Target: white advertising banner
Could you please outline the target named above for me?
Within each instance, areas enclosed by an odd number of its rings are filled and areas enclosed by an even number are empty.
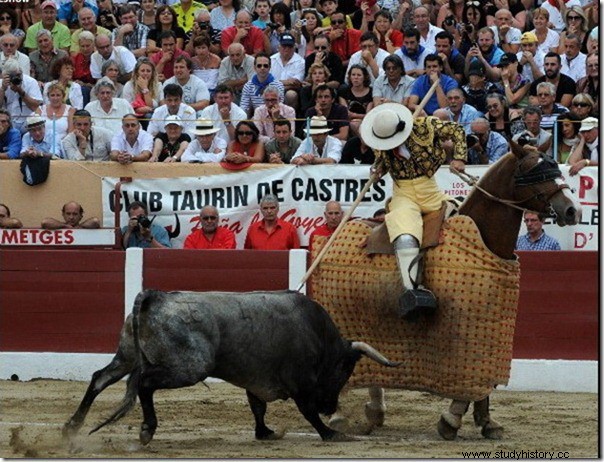
[[[280,201],[280,217],[297,227],[302,246],[308,245],[309,237],[313,230],[324,223],[323,213],[325,201],[334,200],[340,202],[345,210],[351,205],[368,180],[369,165],[336,165],[299,167],[288,165],[279,168],[195,177],[148,179],[137,179],[121,185],[122,207],[120,219],[123,227],[129,220],[125,209],[131,202],[139,200],[148,205],[150,218],[168,230],[174,248],[181,248],[187,235],[199,226],[199,210],[205,205],[210,204],[218,207],[221,224],[234,232],[237,239],[237,248],[243,248],[248,227],[261,218],[258,204],[261,197],[268,193],[274,194]],[[597,250],[598,202],[598,183],[597,168],[584,168],[577,177],[569,177],[566,166],[561,166],[566,180],[583,205],[583,218],[580,225],[568,228],[560,228],[548,222],[545,227],[547,233],[557,238],[564,250]],[[376,210],[383,207],[392,190],[392,180],[387,175],[372,186],[354,213],[354,217],[371,217]],[[472,188],[443,166],[435,176],[440,187],[450,195],[456,197],[466,197]],[[110,227],[114,225],[114,190],[119,179],[106,177],[103,181],[103,226]],[[488,167],[484,166],[468,166],[467,172],[480,177]]]
[[[100,229],[58,229],[54,230],[36,229],[27,229],[0,229],[0,246],[64,246],[68,247],[87,246],[112,246],[115,242],[115,233],[113,229],[106,228]]]

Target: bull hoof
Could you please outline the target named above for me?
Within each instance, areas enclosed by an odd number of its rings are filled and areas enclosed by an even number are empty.
[[[444,417],[441,417],[438,423],[437,428],[439,434],[443,439],[448,441],[452,441],[456,439],[459,428],[455,428],[454,426],[450,425]]]
[[[155,430],[151,429],[148,425],[144,424],[141,426],[141,430],[139,435],[139,439],[141,443],[143,446],[148,444],[152,439],[154,435]]]
[[[340,414],[335,414],[329,419],[328,426],[332,429],[338,432],[344,432],[348,431],[349,424],[348,419],[344,416]]]
[[[491,421],[482,427],[481,433],[484,438],[494,440],[499,440],[503,439],[504,429],[502,426],[495,422]]]
[[[62,429],[62,434],[63,440],[68,441],[74,438],[77,434],[79,430],[79,425],[74,424],[71,420],[66,423],[65,424]]]
[[[366,403],[365,408],[365,414],[368,422],[372,425],[377,427],[381,427],[384,425],[385,417],[385,411],[386,407],[383,405],[376,407],[372,406],[371,403]]]

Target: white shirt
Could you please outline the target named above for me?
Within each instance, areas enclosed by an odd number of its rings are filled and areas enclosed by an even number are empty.
[[[383,69],[383,63],[386,57],[387,57],[391,54],[380,48],[379,47],[374,59],[377,63],[378,71],[378,76],[373,76],[373,72],[370,67],[365,61],[362,57],[362,50],[356,52],[350,57],[349,64],[347,68],[346,73],[345,81],[348,85],[349,83],[348,75],[351,68],[354,64],[360,65],[368,71],[370,78],[371,83],[373,83],[377,77],[384,74],[386,73]]]
[[[5,109],[11,114],[12,126],[24,133],[26,118],[34,113],[23,101],[21,96],[9,87],[5,92]],[[38,101],[42,103],[43,99],[38,82],[33,78],[27,75],[23,75],[22,87],[26,94]]]
[[[565,53],[561,55],[561,63],[562,61],[561,73],[565,74],[572,78],[576,82],[580,79],[586,76],[586,55],[580,52],[575,58],[569,61]]]
[[[68,97],[71,106],[77,110],[79,109],[83,109],[83,96],[82,92],[81,85],[77,83],[72,81],[69,85],[69,92]],[[48,89],[52,83],[58,82],[56,80],[51,82],[47,82],[44,86],[43,92],[44,104],[48,105],[50,103],[48,97]]]
[[[113,46],[113,51],[108,59],[103,58],[98,51],[94,52],[91,57],[91,61],[90,68],[92,77],[99,80],[102,76],[101,71],[103,63],[110,59],[114,59],[118,64],[120,70],[120,74],[123,75],[132,72],[136,64],[136,58],[132,52],[123,46]]]
[[[424,61],[426,56],[434,52],[433,50],[426,48],[423,51],[415,60],[407,56],[403,53],[401,47],[393,53],[402,59],[404,66],[406,72],[412,71],[417,69],[424,70]]]
[[[221,138],[215,136],[208,150],[204,150],[199,142],[196,138],[189,144],[181,158],[181,162],[221,162],[226,154],[227,143]]]
[[[385,74],[381,74],[374,82],[372,96],[375,97],[379,97],[396,102],[402,103],[404,98],[408,98],[411,94],[411,89],[416,79],[413,78],[407,75],[402,76],[396,88],[393,88],[389,82],[387,77]]]
[[[18,51],[17,50],[16,55],[9,57],[17,60],[22,71],[24,75],[30,76],[30,69],[31,65],[29,56]],[[8,59],[3,52],[0,52],[0,69],[2,68],[5,62]]]
[[[84,108],[91,114],[92,118],[93,126],[107,129],[114,133],[122,132],[122,117],[126,115],[134,112],[131,105],[125,99],[119,98],[113,98],[112,102],[112,106],[109,112],[104,111],[101,106],[100,101],[94,101],[87,104]]]
[[[551,29],[548,29],[546,38],[542,44],[538,44],[538,50],[542,51],[546,54],[550,52],[550,48],[556,48],[559,46],[560,38],[559,33]],[[535,28],[530,32],[536,33]]]
[[[506,43],[511,44],[520,44],[520,41],[522,33],[518,28],[510,27],[505,37]],[[497,26],[493,25],[494,26],[489,26],[494,33],[495,41],[494,39],[496,45],[499,45],[499,32]]]
[[[540,71],[544,74],[544,62],[545,54],[541,49],[537,49],[533,58],[535,64]],[[530,81],[536,80],[536,76],[535,78],[532,71],[531,66],[528,62],[522,65],[522,70],[521,75]],[[521,49],[516,55],[519,62],[522,58],[523,53]]]
[[[586,146],[590,153],[590,160],[593,161],[599,161],[598,150],[599,141],[599,137],[598,137],[591,143],[587,143]]]
[[[312,141],[312,138],[308,138],[302,141],[291,160],[301,156],[301,155],[309,153],[308,144],[312,143],[312,154],[317,158],[332,158],[337,164],[340,161],[343,147],[342,142],[338,139],[332,136],[328,135],[324,146],[322,154],[319,154],[317,146]]]
[[[111,142],[114,134],[103,128],[91,127],[91,136],[88,137],[88,142],[86,146],[84,155],[80,152],[77,138],[73,132],[69,133],[62,141],[62,145],[66,160],[72,160],[105,161],[110,161]]]
[[[193,104],[205,100],[210,101],[210,94],[206,83],[198,77],[191,74],[189,80],[183,85],[180,84],[175,76],[172,77],[164,82],[163,86],[160,93],[160,100],[164,100],[164,88],[169,84],[175,84],[181,87],[183,91],[182,101],[187,104]]]
[[[227,143],[231,141],[229,135],[227,128],[218,109],[218,105],[215,103],[205,108],[201,113],[200,118],[204,118],[212,120],[215,127],[220,127],[220,131],[216,135],[216,137],[221,138]],[[231,103],[230,120],[232,125],[235,126],[242,120],[247,120],[247,114],[240,107],[233,103]]]
[[[130,79],[124,86],[122,92],[121,97],[130,103],[134,101],[136,96],[134,86]],[[161,84],[157,83],[154,92],[155,96],[152,100],[152,106],[155,110],[159,105],[159,102],[161,98],[162,89]]]
[[[111,143],[111,151],[125,151],[135,157],[139,156],[142,152],[147,151],[151,153],[153,149],[153,145],[154,141],[152,136],[140,128],[137,139],[133,146],[126,140],[126,136],[123,130],[113,136]]]
[[[154,137],[161,132],[165,132],[165,119],[171,114],[169,114],[167,105],[163,105],[155,109],[153,113],[147,129],[148,133]],[[183,132],[189,134],[193,140],[194,137],[193,130],[195,128],[196,112],[193,108],[186,104],[181,103],[177,112],[177,114],[182,120],[183,128]]]
[[[444,30],[429,23],[428,26],[428,32],[426,38],[423,37],[423,33],[422,35],[420,31],[420,44],[426,48],[432,50],[436,49],[435,43],[436,35],[440,32]]]
[[[298,54],[294,53],[292,57],[287,64],[284,64],[279,53],[277,53],[271,56],[271,73],[276,79],[281,81],[289,79],[296,79],[303,82],[305,75],[305,60]]]

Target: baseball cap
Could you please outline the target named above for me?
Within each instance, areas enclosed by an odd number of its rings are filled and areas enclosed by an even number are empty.
[[[176,125],[182,127],[183,125],[181,120],[183,120],[177,115],[169,115],[165,120],[165,126],[170,125]]]
[[[520,43],[523,44],[535,43],[539,41],[538,40],[536,34],[532,32],[526,32],[521,35]]]
[[[470,65],[468,72],[468,76],[475,75],[481,76],[485,77],[485,69],[483,65],[478,61],[473,61]]]
[[[50,7],[54,8],[56,11],[57,7],[53,0],[45,0],[41,5],[41,9],[46,9],[44,8]]]
[[[279,41],[280,45],[287,45],[291,46],[295,45],[295,40],[293,36],[289,33],[284,33],[280,35]]]
[[[587,118],[583,120],[579,129],[580,132],[587,131],[599,127],[599,122],[597,118],[593,117],[587,117]]]
[[[500,59],[500,63],[496,66],[501,67],[505,67],[509,65],[510,64],[517,63],[518,61],[516,54],[512,53],[505,53]]]

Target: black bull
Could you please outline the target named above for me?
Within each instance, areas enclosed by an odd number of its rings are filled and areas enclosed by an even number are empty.
[[[246,390],[249,403],[255,419],[255,436],[259,439],[272,439],[276,434],[263,423],[268,401],[292,398],[300,411],[325,441],[337,439],[342,435],[323,424],[319,413],[329,415],[335,412],[340,392],[351,375],[358,360],[364,355],[386,366],[396,366],[367,344],[343,339],[326,311],[317,303],[297,292],[208,293],[143,291],[137,295],[133,311],[124,324],[117,353],[109,365],[95,373],[80,406],[64,427],[64,436],[71,436],[79,430],[93,401],[102,390],[129,374],[126,395],[119,409],[93,431],[124,416],[133,406],[138,395],[143,412],[140,439],[144,445],[151,440],[158,425],[152,398],[155,390],[191,386],[211,376],[222,379]]]

